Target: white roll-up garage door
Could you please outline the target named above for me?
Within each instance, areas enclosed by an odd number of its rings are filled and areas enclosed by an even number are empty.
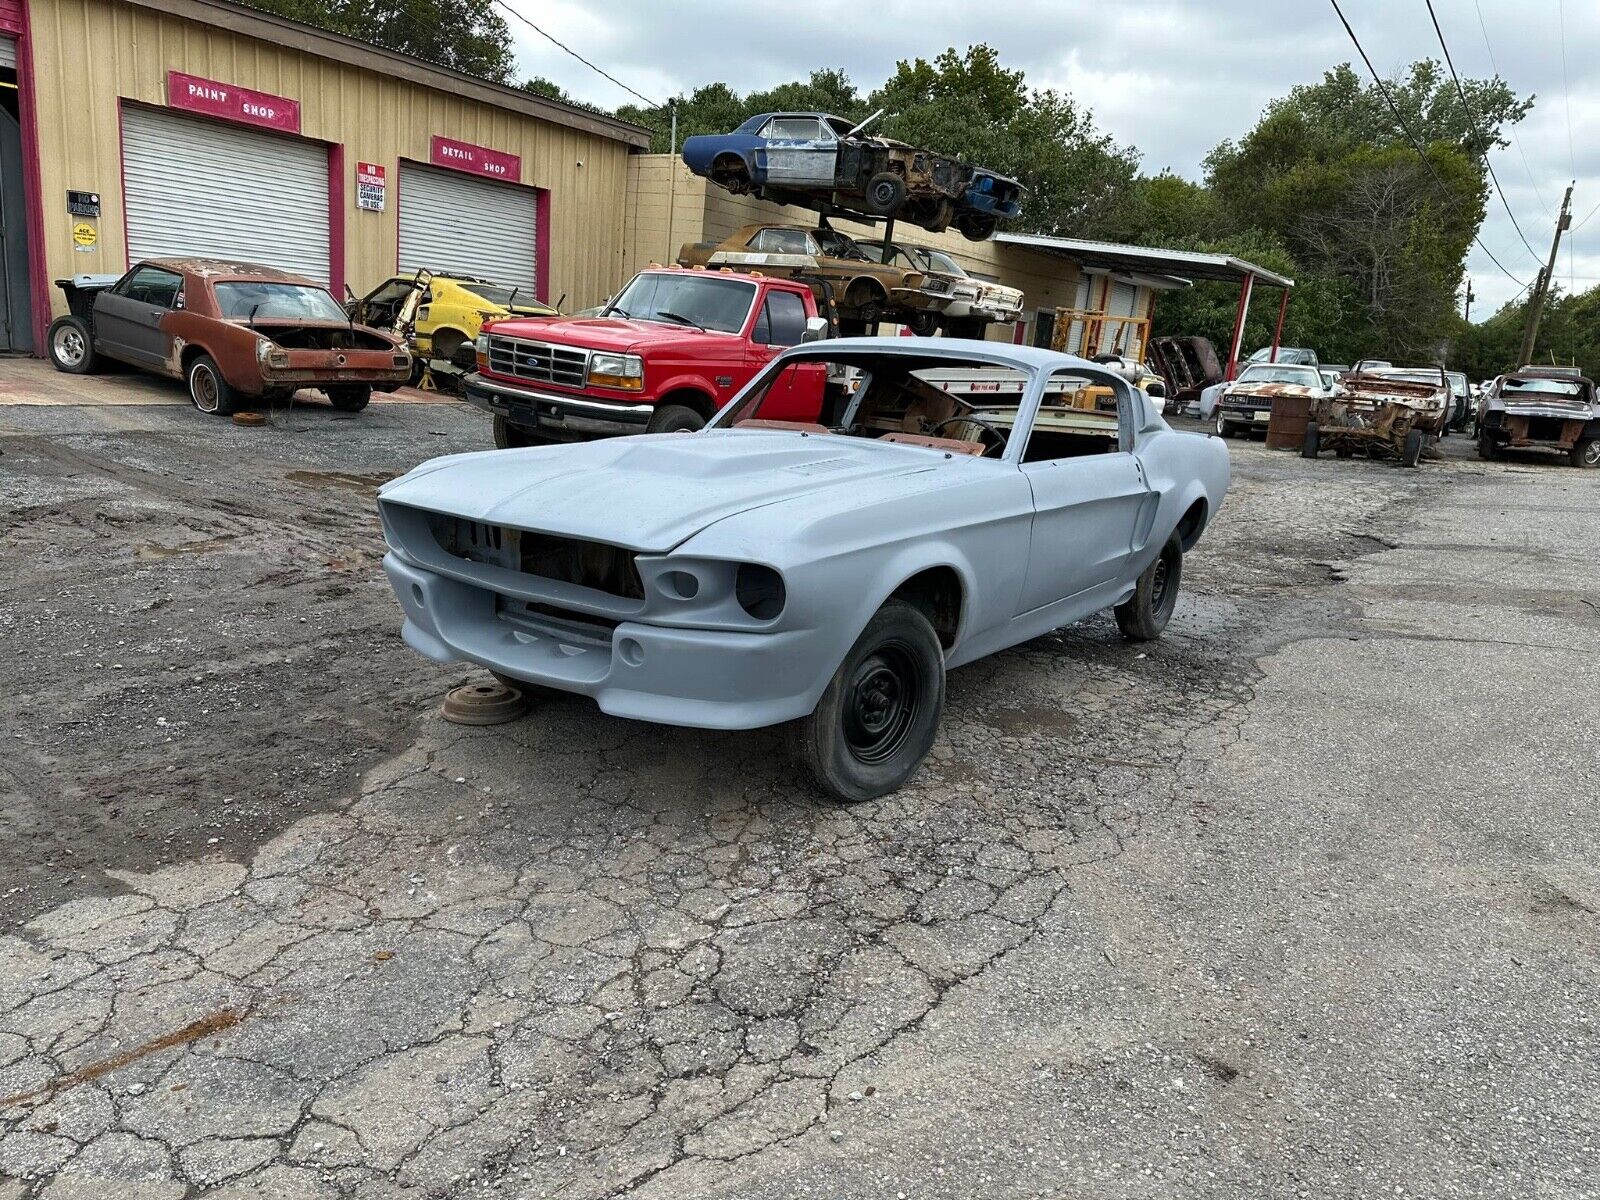
[[[421,269],[461,273],[527,289],[533,295],[537,284],[536,201],[532,189],[480,178],[460,172],[402,162],[399,177],[399,271],[408,274]]]
[[[327,282],[330,260],[328,152],[321,143],[130,105],[123,110],[123,167],[129,260],[190,255],[240,260],[279,268]]]

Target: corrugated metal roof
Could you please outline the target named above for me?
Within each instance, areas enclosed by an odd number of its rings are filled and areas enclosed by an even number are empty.
[[[428,87],[556,124],[611,138],[641,148],[649,146],[650,130],[592,110],[552,100],[514,87],[495,83],[381,47],[298,22],[231,0],[123,0],[135,6],[150,9],[238,35],[255,38],[360,69],[378,71]]]
[[[1057,254],[1089,267],[1101,267],[1114,270],[1168,275],[1177,279],[1241,281],[1248,274],[1263,283],[1288,288],[1294,287],[1292,279],[1242,259],[1228,255],[1158,248],[1100,241],[1002,232],[994,235],[994,242],[1025,246]]]

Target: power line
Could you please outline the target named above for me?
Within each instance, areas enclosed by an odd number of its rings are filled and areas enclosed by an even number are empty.
[[[1565,113],[1569,148],[1569,164],[1573,177],[1577,175],[1572,125],[1570,98],[1570,84],[1568,78],[1567,55],[1564,10],[1564,0],[1558,0],[1558,16]],[[1575,291],[1574,282],[1570,273],[1575,267],[1573,243],[1569,239],[1569,291]]]
[[[1407,125],[1385,83],[1376,70],[1339,5],[1338,0],[1330,0],[1331,5],[1367,68],[1398,125],[1428,171],[1443,193],[1448,194],[1448,189]],[[1473,240],[1506,276],[1526,289],[1529,285],[1521,280],[1505,267],[1474,231]]]
[[[595,72],[653,108],[661,108],[660,104],[632,88],[548,33],[526,16],[513,7],[505,0],[493,0],[493,2],[548,41]]]
[[[1479,124],[1453,63],[1452,57],[1433,5],[1433,0],[1424,0],[1457,92],[1469,120],[1476,130]],[[1539,257],[1521,229],[1511,209],[1488,156],[1488,148],[1486,145],[1483,156],[1483,162],[1488,171],[1497,194],[1519,238],[1535,261],[1539,261]]]
[[[1539,204],[1553,220],[1554,212],[1548,202],[1544,201],[1530,164],[1520,142],[1514,124],[1507,129],[1516,148]],[[1480,27],[1491,66],[1496,78],[1500,77],[1483,13],[1480,0],[1474,0]]]

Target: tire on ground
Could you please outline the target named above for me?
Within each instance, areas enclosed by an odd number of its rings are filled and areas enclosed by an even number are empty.
[[[1418,465],[1425,443],[1425,437],[1422,430],[1414,428],[1408,431],[1403,448],[1401,462],[1404,467],[1413,468]]]
[[[656,407],[650,417],[646,427],[646,433],[672,433],[699,430],[705,426],[705,419],[696,411],[683,405],[673,404],[664,404]]]
[[[1316,421],[1309,421],[1306,426],[1304,436],[1302,450],[1302,457],[1312,459],[1317,458],[1320,451],[1320,430]]]
[[[368,406],[372,395],[372,387],[368,385],[344,385],[327,388],[327,394],[333,407],[343,412],[359,412]]]
[[[504,416],[497,415],[493,416],[493,442],[498,449],[519,448],[541,444],[543,440],[526,429],[511,422]]]
[[[58,371],[75,374],[89,374],[97,368],[98,357],[93,347],[92,333],[88,322],[77,316],[68,315],[58,318],[50,325],[47,335],[47,343],[52,363]]]
[[[1600,439],[1590,438],[1580,438],[1573,446],[1569,453],[1569,461],[1573,466],[1583,468],[1593,468],[1600,467]]]
[[[1183,553],[1180,540],[1175,532],[1168,540],[1157,557],[1140,576],[1132,596],[1114,608],[1114,615],[1123,637],[1131,641],[1148,641],[1158,638],[1167,625],[1174,610],[1181,582]]]
[[[239,408],[240,396],[227,382],[215,361],[207,354],[201,353],[191,361],[186,371],[186,376],[191,400],[199,411],[214,415],[230,415]]]
[[[821,791],[839,802],[852,803],[887,795],[907,783],[931,748],[940,722],[945,694],[944,654],[934,629],[921,611],[906,602],[890,599],[874,614],[831,678],[812,714],[791,724],[788,731],[791,754]]]

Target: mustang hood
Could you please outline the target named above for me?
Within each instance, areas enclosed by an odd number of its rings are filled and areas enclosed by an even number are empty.
[[[718,330],[705,333],[691,327],[662,322],[604,317],[582,318],[539,317],[498,319],[486,331],[495,335],[546,341],[577,348],[614,352],[667,347],[676,343],[719,335]],[[723,334],[728,337],[737,338],[736,334]]]
[[[380,501],[492,523],[619,545],[645,552],[666,552],[713,523],[735,514],[798,496],[859,488],[864,481],[932,471],[935,465],[924,451],[850,438],[747,431],[714,432],[692,435],[644,435],[568,445],[457,455],[430,461],[380,489]]]

